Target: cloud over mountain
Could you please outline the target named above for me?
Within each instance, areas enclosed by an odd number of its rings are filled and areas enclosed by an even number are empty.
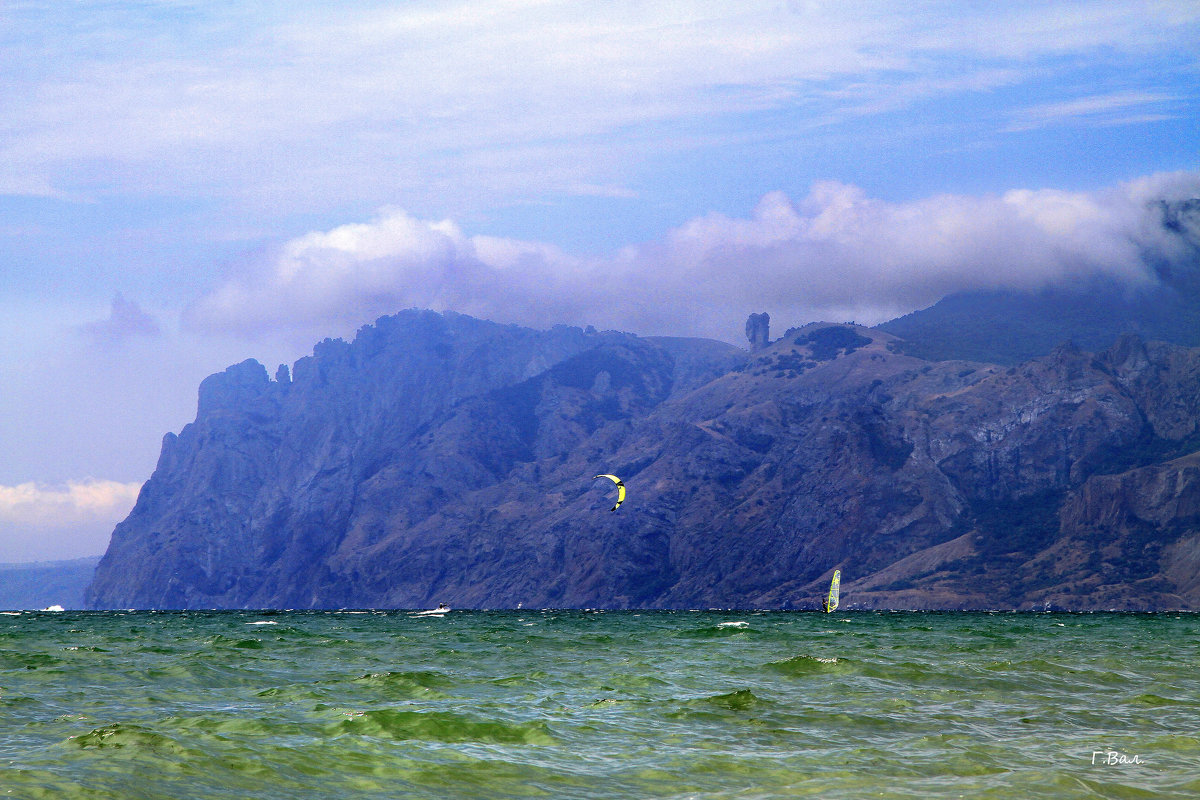
[[[285,243],[274,256],[230,278],[191,307],[186,320],[194,328],[248,333],[282,326],[318,332],[322,326],[358,324],[403,307],[428,307],[537,326],[577,321],[647,333],[704,335],[735,340],[747,312],[769,308],[780,320],[849,319],[873,323],[931,304],[949,292],[981,288],[1029,288],[1102,274],[1135,284],[1155,280],[1147,262],[1178,261],[1192,252],[1184,232],[1164,226],[1162,204],[1200,197],[1200,173],[1158,174],[1095,192],[1021,189],[994,196],[941,195],[904,202],[877,200],[856,187],[838,182],[819,183],[797,202],[778,192],[765,195],[746,219],[713,214],[691,220],[656,241],[630,246],[608,259],[574,256],[548,244],[466,234],[453,221],[423,221],[399,210],[387,210],[373,220],[310,233]]]

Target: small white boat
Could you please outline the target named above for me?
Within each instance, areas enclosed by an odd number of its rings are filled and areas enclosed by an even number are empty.
[[[449,606],[443,603],[439,603],[438,608],[418,612],[414,614],[414,616],[421,617],[442,617],[451,610]]]
[[[65,610],[63,606],[56,604],[54,604],[46,608],[42,609],[42,611],[53,612],[61,612]]]

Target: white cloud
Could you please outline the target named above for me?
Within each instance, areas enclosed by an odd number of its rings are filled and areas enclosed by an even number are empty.
[[[85,554],[98,554],[105,550],[113,527],[130,513],[142,484],[89,479],[58,486],[48,486],[31,482],[8,486],[0,485],[0,530],[5,534],[0,539],[0,561],[23,561],[78,557]]]
[[[305,206],[434,191],[462,198],[524,196],[626,185],[632,164],[688,145],[681,124],[713,123],[743,113],[791,109],[824,124],[891,110],[931,97],[953,97],[1045,77],[1057,68],[1042,61],[1105,49],[1106,53],[1187,48],[1198,32],[1200,9],[1196,4],[1083,2],[1048,6],[1017,3],[972,8],[949,2],[920,2],[900,13],[887,4],[807,2],[583,3],[566,0],[458,0],[432,3],[340,4],[296,2],[282,11],[225,4],[184,8],[166,4],[60,10],[53,4],[18,5],[8,16],[6,91],[0,100],[0,191],[46,195],[165,192],[254,199],[260,206]],[[744,136],[744,127],[718,125],[718,137]]]
[[[1023,60],[1102,48],[1111,53],[1158,49],[1168,39],[1182,43],[1185,39],[1175,39],[1175,34],[1182,34],[1200,18],[1200,8],[1195,3],[1170,0],[1136,0],[1132,2],[1094,2],[1090,0],[1066,0],[1054,3],[1028,2],[1005,3],[1002,9],[990,4],[980,4],[973,9],[962,4],[922,3],[924,12],[933,14],[937,21],[934,25],[922,26],[918,33],[924,47]],[[956,8],[964,13],[947,13]]]
[[[873,323],[928,305],[950,292],[982,288],[1028,288],[1100,274],[1135,283],[1153,280],[1144,260],[1148,253],[1172,260],[1185,254],[1180,236],[1164,228],[1156,201],[1200,197],[1200,173],[1157,175],[1096,192],[1017,189],[998,196],[941,195],[898,204],[871,198],[862,189],[835,182],[818,183],[797,203],[778,192],[765,195],[747,219],[714,214],[692,220],[655,242],[628,247],[613,259],[576,258],[550,245],[492,237],[468,236],[452,221],[427,222],[393,209],[371,221],[308,234],[286,244],[276,259],[214,290],[189,310],[188,322],[197,329],[248,332],[289,326],[317,332],[335,323],[350,327],[405,307],[448,309],[492,319],[534,325],[589,323],[647,333],[691,334],[738,340],[742,320],[752,311],[768,309],[781,320],[846,319]]]
[[[1124,91],[1080,97],[1071,100],[1037,105],[1017,110],[1012,123],[1005,128],[1005,132],[1020,132],[1066,123],[1094,125],[1133,124],[1170,118],[1161,110],[1179,102],[1180,98],[1168,94],[1140,91]]]
[[[583,261],[569,257],[552,245],[486,236],[466,237],[455,223],[447,220],[434,222],[419,220],[400,210],[388,210],[369,223],[346,224],[328,231],[310,233],[286,243],[274,259],[219,287],[192,306],[185,315],[185,324],[205,330],[255,333],[300,328],[316,331],[323,326],[355,326],[376,316],[412,306],[548,324],[558,321],[553,314],[579,312],[574,296],[590,295],[580,279],[591,274]],[[506,297],[528,305],[523,308],[504,308]]]
[[[0,485],[0,520],[38,526],[52,527],[83,519],[99,517],[121,519],[131,510],[141,486],[141,482],[123,483],[114,481],[89,479],[56,487],[49,487],[31,482],[10,486]]]

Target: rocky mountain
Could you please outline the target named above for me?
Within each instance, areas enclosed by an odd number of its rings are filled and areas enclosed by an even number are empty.
[[[165,437],[159,464],[129,517],[118,526],[86,597],[90,607],[194,608],[199,607],[425,607],[440,601],[459,607],[815,607],[833,569],[842,568],[844,605],[862,608],[1195,608],[1200,592],[1200,351],[1128,336],[1097,355],[1069,347],[1018,365],[926,360],[904,353],[904,342],[886,332],[847,325],[811,324],[770,342],[763,314],[747,325],[752,351],[706,340],[653,338],[564,327],[541,331],[411,310],[365,326],[351,343],[330,339],[272,380],[263,366],[250,360],[203,381],[195,423]],[[612,482],[592,480],[601,471],[620,475],[629,489],[625,505],[612,513]]]

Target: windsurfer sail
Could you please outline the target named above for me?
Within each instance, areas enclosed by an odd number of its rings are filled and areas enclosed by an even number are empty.
[[[823,610],[826,612],[833,612],[838,606],[840,594],[840,569],[835,569],[832,578],[827,598],[823,603]]]
[[[619,477],[611,474],[598,474],[593,477],[593,481],[600,478],[607,478],[614,482],[617,488],[618,492],[616,503],[611,510],[615,512],[624,501],[626,496],[626,492],[625,485]]]

